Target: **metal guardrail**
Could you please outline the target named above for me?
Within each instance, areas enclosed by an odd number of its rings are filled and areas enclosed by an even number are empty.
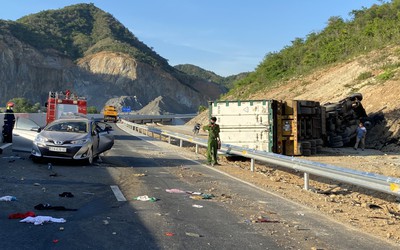
[[[373,190],[397,196],[400,196],[400,179],[398,178],[385,176],[373,173],[360,171],[311,161],[297,158],[263,151],[253,150],[237,146],[226,144],[221,144],[221,151],[227,154],[242,156],[251,159],[251,171],[254,171],[254,161],[257,160],[261,162],[272,164],[303,172],[304,174],[304,189],[309,190],[309,174],[310,174],[362,187]],[[182,147],[183,141],[189,142],[196,145],[196,153],[198,153],[198,145],[207,147],[207,140],[201,138],[164,130],[143,125],[137,124],[122,120],[123,124],[136,131],[145,134],[151,133],[153,138],[155,133],[161,137],[164,136],[168,137],[168,142],[171,143],[171,138],[175,138],[180,140],[180,147]]]

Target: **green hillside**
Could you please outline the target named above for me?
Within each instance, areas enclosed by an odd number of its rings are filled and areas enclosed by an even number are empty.
[[[235,83],[234,88],[227,94],[237,98],[245,98],[253,93],[270,88],[285,80],[309,73],[313,70],[329,65],[347,60],[356,56],[391,45],[399,45],[400,37],[400,0],[394,0],[390,2],[384,2],[380,5],[374,5],[370,8],[365,8],[351,11],[351,20],[344,20],[340,17],[331,17],[328,21],[327,25],[321,32],[313,32],[307,35],[306,38],[294,38],[291,45],[284,47],[281,51],[268,53],[256,69],[256,70],[243,79]],[[386,69],[390,75],[390,70],[400,67],[397,65],[386,65]]]
[[[242,73],[235,75],[224,77],[218,75],[211,71],[206,70],[194,65],[190,64],[182,64],[174,66],[174,67],[179,70],[189,75],[190,75],[203,79],[217,83],[227,88],[227,89],[231,89],[233,86],[234,82],[239,80],[242,79],[248,75],[248,73]]]
[[[26,16],[21,18],[15,22],[10,22],[2,21],[0,25],[9,29],[11,33],[19,39],[37,48],[53,48],[63,53],[67,56],[73,59],[77,59],[89,54],[91,54],[101,51],[109,51],[126,53],[134,57],[138,60],[152,65],[167,66],[168,62],[163,58],[136,38],[130,31],[111,15],[99,9],[92,4],[78,4],[55,10],[49,10]]]

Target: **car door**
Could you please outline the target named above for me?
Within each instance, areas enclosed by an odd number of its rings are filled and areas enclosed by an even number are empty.
[[[13,131],[12,136],[13,136],[12,141],[13,141],[12,146],[12,150],[14,151],[31,152],[33,140],[34,140],[40,130],[40,126],[38,124],[31,120],[26,118],[21,117],[17,117],[16,120]]]
[[[106,123],[97,121],[95,122],[97,129],[98,127],[99,134],[98,132],[99,139],[98,152],[99,153],[109,150],[113,146],[114,142],[114,136],[112,131],[112,127]]]

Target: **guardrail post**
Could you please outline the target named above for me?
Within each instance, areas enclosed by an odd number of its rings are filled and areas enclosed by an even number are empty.
[[[198,154],[198,144],[196,144],[195,147],[195,153]]]
[[[251,158],[251,172],[254,172],[254,164],[255,162],[253,158]]]
[[[180,139],[180,147],[184,146],[183,145],[183,141],[184,140]]]
[[[162,134],[160,132],[160,140],[162,140]]]
[[[309,190],[309,173],[306,173],[305,171],[304,176],[304,188],[305,190]]]
[[[168,143],[171,144],[171,136],[168,136]]]

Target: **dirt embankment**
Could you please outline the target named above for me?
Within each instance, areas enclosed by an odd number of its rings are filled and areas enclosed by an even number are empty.
[[[249,97],[253,100],[259,99],[294,100],[307,100],[318,101],[322,104],[330,102],[336,102],[348,96],[353,93],[361,93],[363,97],[362,103],[368,115],[372,120],[374,126],[368,131],[368,135],[366,141],[367,147],[385,151],[393,151],[400,152],[400,147],[399,143],[400,135],[400,125],[398,120],[400,113],[400,75],[398,47],[389,47],[351,60],[318,70],[309,75],[295,77],[287,81],[283,82],[271,89],[261,91]],[[205,112],[188,124],[192,124],[197,121],[204,123]],[[226,98],[233,101],[237,98]]]

